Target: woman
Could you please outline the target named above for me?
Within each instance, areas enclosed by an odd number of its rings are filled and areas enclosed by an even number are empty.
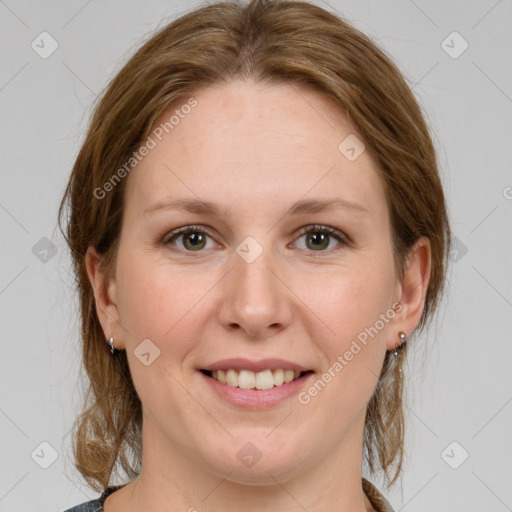
[[[420,109],[399,71],[371,40],[334,15],[310,3],[253,0],[248,6],[225,2],[197,9],[164,27],[135,54],[112,81],[95,110],[89,131],[76,161],[61,208],[78,281],[81,304],[84,366],[90,380],[90,391],[75,430],[74,449],[77,468],[100,497],[71,511],[232,510],[391,511],[391,506],[373,484],[361,476],[364,461],[372,474],[381,470],[389,487],[399,477],[403,453],[402,370],[407,338],[423,329],[433,316],[443,288],[450,231],[433,145]],[[132,481],[122,486],[111,485],[111,478],[121,468]]]

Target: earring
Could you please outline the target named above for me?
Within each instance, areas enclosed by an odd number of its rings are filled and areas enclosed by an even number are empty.
[[[114,354],[114,338],[112,337],[110,337],[109,342],[111,349],[111,354]]]
[[[401,380],[402,376],[402,371],[401,364],[400,355],[398,351],[398,347],[402,347],[405,342],[407,341],[406,336],[406,335],[403,331],[399,331],[398,334],[399,340],[400,338],[400,343],[396,346],[394,351],[395,361],[397,365],[398,369],[399,377]]]

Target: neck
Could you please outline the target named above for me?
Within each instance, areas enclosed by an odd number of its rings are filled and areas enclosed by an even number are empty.
[[[272,509],[287,512],[303,510],[310,512],[365,512],[374,511],[363,491],[361,475],[363,431],[360,426],[347,434],[337,450],[323,456],[314,455],[315,460],[301,459],[301,465],[285,473],[273,473],[260,466],[258,476],[250,480],[237,474],[236,470],[220,473],[214,468],[206,466],[202,460],[194,460],[189,450],[178,443],[172,442],[161,432],[153,428],[150,422],[143,421],[143,459],[140,475],[124,488],[107,498],[104,512],[117,512],[117,510],[154,512],[162,510],[182,510],[192,512],[233,512],[241,510],[248,512],[260,512]]]

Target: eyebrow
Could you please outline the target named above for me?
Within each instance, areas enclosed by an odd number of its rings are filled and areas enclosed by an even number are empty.
[[[230,212],[226,209],[224,209],[215,204],[195,198],[183,198],[171,200],[163,200],[145,209],[144,215],[155,211],[173,209],[199,214],[206,214],[230,217]],[[294,203],[287,211],[285,215],[297,215],[309,213],[315,213],[327,211],[331,211],[335,209],[344,209],[351,210],[362,213],[369,213],[366,207],[359,204],[343,199],[324,199],[300,200]]]

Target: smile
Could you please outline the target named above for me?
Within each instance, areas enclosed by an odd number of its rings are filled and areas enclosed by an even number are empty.
[[[271,408],[296,395],[304,388],[315,373],[312,368],[298,363],[279,358],[267,358],[259,360],[238,357],[220,360],[197,367],[197,372],[202,378],[203,383],[223,402],[239,408],[253,410]]]

